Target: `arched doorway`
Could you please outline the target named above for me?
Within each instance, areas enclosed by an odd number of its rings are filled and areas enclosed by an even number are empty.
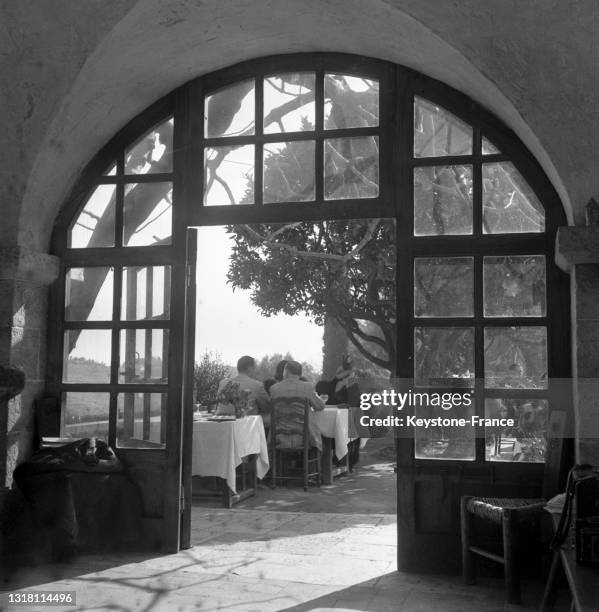
[[[398,65],[362,57],[333,54],[304,54],[266,58],[242,64],[191,81],[151,107],[114,138],[89,166],[56,224],[52,251],[62,259],[62,275],[54,290],[49,357],[50,393],[63,400],[63,431],[104,435],[124,459],[143,490],[149,533],[167,551],[185,545],[190,517],[183,500],[189,493],[191,399],[187,393],[191,350],[188,325],[195,305],[190,299],[188,227],[212,225],[255,226],[311,224],[324,221],[393,220],[396,259],[374,271],[367,304],[379,317],[383,347],[397,385],[424,394],[472,393],[472,403],[459,409],[459,416],[488,416],[504,410],[517,417],[531,410],[536,416],[533,442],[516,439],[511,454],[492,444],[497,432],[472,429],[468,435],[448,429],[434,434],[420,427],[397,436],[399,567],[414,568],[433,558],[445,564],[457,544],[459,494],[487,491],[501,481],[502,494],[536,494],[543,475],[544,433],[549,412],[552,380],[569,374],[567,283],[552,262],[555,231],[565,220],[559,201],[544,173],[516,136],[472,101],[440,83]],[[393,297],[382,314],[381,277],[393,270]],[[445,414],[442,406],[414,406],[417,416],[434,417]],[[370,317],[361,310],[360,314],[335,313],[342,326]],[[352,222],[359,245],[369,238],[369,224]],[[351,341],[365,341],[357,331]]]

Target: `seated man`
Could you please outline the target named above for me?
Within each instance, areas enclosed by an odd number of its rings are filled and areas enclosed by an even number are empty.
[[[224,379],[220,382],[217,394],[219,394],[228,380],[231,380],[238,383],[241,390],[247,390],[249,393],[249,414],[261,414],[266,425],[270,422],[271,402],[270,398],[263,385],[263,383],[254,378],[255,370],[255,361],[253,357],[249,356],[242,356],[237,363],[237,370],[238,374],[234,377]]]
[[[306,401],[315,410],[323,410],[325,406],[324,402],[319,398],[312,383],[300,379],[302,372],[301,364],[295,361],[290,361],[285,365],[283,380],[273,385],[269,390],[273,405],[277,404],[278,399],[298,398]],[[292,423],[281,423],[277,419],[277,444],[281,440],[286,447],[298,447],[297,433],[288,437],[282,430],[287,429],[295,431],[299,428]],[[320,431],[316,423],[310,418],[309,425],[311,445],[322,451],[322,441]],[[295,415],[288,414],[287,417],[299,421],[303,420],[303,409]]]

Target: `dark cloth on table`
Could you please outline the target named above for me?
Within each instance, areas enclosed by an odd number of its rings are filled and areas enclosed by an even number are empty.
[[[114,550],[138,544],[141,536],[141,521],[142,509],[139,491],[129,479],[122,465],[110,447],[101,440],[94,445],[88,438],[58,447],[42,449],[33,455],[30,460],[19,465],[14,472],[14,479],[31,508],[39,529],[40,540],[48,541],[53,557],[58,559],[70,557],[80,551],[88,552]]]

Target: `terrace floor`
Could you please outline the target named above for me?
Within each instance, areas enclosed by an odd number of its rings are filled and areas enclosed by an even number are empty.
[[[505,606],[502,580],[486,579],[475,587],[464,586],[458,576],[449,577],[395,572],[395,475],[382,441],[372,441],[366,446],[360,468],[352,474],[338,478],[331,487],[311,488],[307,494],[301,489],[261,489],[257,496],[230,510],[217,507],[197,506],[193,507],[192,548],[169,556],[127,555],[81,557],[73,563],[29,569],[14,577],[11,588],[26,587],[38,590],[76,590],[78,606],[64,610],[163,611],[204,611],[225,610],[243,612],[296,611],[300,612],[351,611],[384,612],[388,611],[469,612],[537,609],[541,594],[541,584],[524,584],[525,606]]]

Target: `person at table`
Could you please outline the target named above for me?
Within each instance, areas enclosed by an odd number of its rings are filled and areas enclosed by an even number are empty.
[[[360,400],[360,391],[357,372],[354,367],[353,360],[350,355],[343,355],[341,364],[337,370],[335,376],[331,382],[331,386],[334,390],[334,395],[335,403],[340,404],[346,404],[352,406],[359,406]]]
[[[246,355],[241,357],[237,363],[237,376],[230,378],[225,378],[220,382],[217,394],[218,395],[224,387],[227,381],[231,380],[238,383],[241,389],[249,391],[249,409],[248,414],[261,414],[265,423],[270,420],[271,404],[271,400],[262,383],[255,378],[255,358]]]
[[[275,382],[281,382],[284,378],[284,374],[285,368],[289,360],[285,359],[279,361],[276,367],[274,377]],[[299,380],[303,381],[307,381],[306,377],[300,376]],[[269,381],[272,379],[268,379]]]
[[[325,409],[325,404],[317,394],[313,384],[305,380],[301,380],[302,370],[301,364],[295,361],[288,361],[284,367],[283,380],[273,385],[270,389],[271,403],[276,406],[278,399],[298,398],[305,399],[313,410],[319,411]],[[289,418],[296,421],[287,423],[277,420],[277,442],[281,441],[287,447],[296,448],[302,435],[294,434],[285,434],[284,430],[302,430],[298,425],[303,419],[303,412],[297,412],[296,419],[291,414]],[[310,418],[309,427],[311,445],[322,451],[321,433],[315,421]]]

